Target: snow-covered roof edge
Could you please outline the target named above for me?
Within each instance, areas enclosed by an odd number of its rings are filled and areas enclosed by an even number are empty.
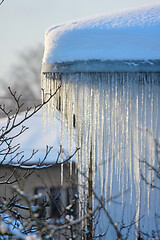
[[[65,73],[94,72],[122,72],[160,72],[160,60],[133,60],[114,60],[103,61],[97,60],[90,60],[88,61],[80,61],[66,62],[50,64],[45,64],[45,62],[42,66],[42,73]]]
[[[70,22],[49,28],[46,32],[45,39],[45,48],[43,60],[42,72],[89,72],[105,72],[112,71],[110,72],[119,71],[121,72],[126,71],[142,71],[155,72],[160,71],[160,3],[155,4],[114,13],[111,13],[97,17],[82,19],[76,21]]]
[[[13,163],[7,164],[2,164],[1,167],[14,168],[20,168],[26,170],[24,169],[28,170],[32,170],[33,169],[38,170],[45,169],[53,167],[56,168],[60,168],[61,166],[61,164],[57,163],[53,162],[55,163],[49,163],[45,162],[47,163],[40,164],[42,165],[34,163],[32,164],[11,164]],[[69,167],[69,163],[71,162],[67,162],[63,164],[63,167]],[[75,166],[75,162],[72,162],[72,165]]]

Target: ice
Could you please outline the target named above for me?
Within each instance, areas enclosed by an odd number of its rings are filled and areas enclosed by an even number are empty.
[[[69,22],[56,26],[51,27],[46,31],[45,38],[45,48],[43,60],[43,71],[52,72],[83,72],[96,71],[105,72],[109,69],[113,71],[116,69],[123,72],[127,66],[128,71],[132,71],[135,69],[158,69],[160,65],[159,64],[160,56],[160,5],[158,2],[157,4],[144,6],[145,7],[131,9],[108,14],[91,18],[77,20],[76,22]]]
[[[61,123],[64,132],[62,134],[63,142],[68,141],[69,145],[72,140],[72,152],[75,146],[80,148],[76,156],[76,162],[78,170],[79,198],[80,203],[79,210],[82,217],[87,210],[88,182],[90,163],[90,152],[92,152],[92,178],[94,190],[99,198],[103,197],[105,201],[105,205],[115,222],[121,222],[122,218],[126,225],[136,220],[136,225],[137,229],[141,229],[151,235],[153,229],[156,231],[155,220],[155,212],[158,207],[158,203],[160,196],[156,189],[150,188],[142,178],[142,174],[147,182],[156,182],[157,178],[153,171],[147,171],[147,165],[142,161],[146,161],[153,166],[157,166],[158,162],[155,156],[155,147],[154,137],[159,138],[160,136],[159,124],[160,120],[159,105],[159,73],[102,73],[83,73],[79,74],[67,74],[59,75],[60,79],[50,78],[45,74],[42,81],[45,87],[45,82],[50,81],[56,82],[53,86],[63,85],[53,104],[57,105],[57,101],[62,97],[61,102],[61,108],[59,111],[61,115]],[[102,214],[99,220],[100,227],[104,232],[106,227],[106,217]],[[136,231],[132,227],[129,233],[129,239],[135,239]],[[107,200],[119,195],[113,202]],[[73,114],[75,114],[75,127],[73,127]],[[93,206],[96,206],[97,202],[93,197]],[[127,234],[127,229],[123,229],[123,235]],[[108,230],[108,234],[113,234],[114,230]],[[49,107],[55,109],[51,104]]]
[[[93,209],[97,206],[98,201],[94,196],[104,199],[104,205],[119,229],[122,222],[126,225],[135,222],[134,226],[129,229],[123,228],[122,233],[124,238],[128,235],[128,239],[136,239],[137,231],[141,230],[150,235],[156,230],[155,217],[160,196],[155,189],[151,189],[148,183],[157,182],[155,171],[148,171],[146,162],[155,167],[158,162],[155,157],[155,147],[154,136],[159,140],[160,132],[158,126],[160,121],[159,104],[160,37],[160,3],[156,4],[91,18],[78,20],[49,28],[46,32],[45,39],[45,48],[42,69],[42,83],[45,92],[49,81],[55,82],[47,92],[55,91],[57,86],[61,83],[61,88],[54,103],[49,104],[49,112],[59,112],[61,124],[61,146],[67,142],[68,153],[71,154],[75,146],[81,149],[76,153],[76,164],[78,171],[79,201],[79,213],[82,218],[87,213],[88,180],[91,176],[89,171],[92,167],[92,177],[94,192],[92,202]],[[115,229],[106,220],[105,212],[101,212],[98,227],[104,232],[109,225],[107,238],[116,238]],[[61,105],[60,110],[56,108],[60,100]]]

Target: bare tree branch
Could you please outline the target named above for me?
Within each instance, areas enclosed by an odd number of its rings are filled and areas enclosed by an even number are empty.
[[[41,104],[35,105],[33,109],[31,108],[27,108],[20,120],[18,117],[21,111],[21,108],[24,104],[20,103],[21,95],[17,96],[17,93],[12,91],[9,86],[9,91],[16,104],[16,110],[15,114],[11,115],[13,111],[7,111],[4,106],[0,106],[0,110],[4,113],[7,118],[6,125],[0,128],[0,157],[2,157],[0,161],[0,164],[4,164],[4,163],[6,159],[10,154],[11,158],[9,161],[10,163],[14,158],[19,156],[19,162],[20,164],[25,163],[31,159],[37,152],[37,150],[33,150],[33,151],[30,157],[26,159],[24,159],[24,155],[20,155],[24,152],[21,152],[17,153],[17,152],[20,148],[20,144],[15,144],[14,146],[14,140],[16,139],[25,132],[28,128],[29,127],[23,126],[24,122],[30,118],[35,114],[53,98],[57,93],[61,87],[62,86],[59,86],[54,93],[50,95],[48,99],[43,101]],[[43,160],[39,160],[39,165],[43,164],[52,148],[47,147],[46,150],[45,156],[44,156]],[[16,131],[18,132],[13,132],[14,129],[18,130]]]
[[[5,1],[3,0],[1,0],[0,5],[3,5],[1,4]]]
[[[69,160],[73,158],[73,157],[77,152],[80,148],[76,148],[76,150],[72,153],[74,154],[72,154],[63,161],[62,162],[58,162],[59,160],[59,158],[62,152],[63,152],[62,147],[60,144],[60,152],[58,154],[57,161],[56,159],[56,164],[60,165],[65,163],[69,161]]]

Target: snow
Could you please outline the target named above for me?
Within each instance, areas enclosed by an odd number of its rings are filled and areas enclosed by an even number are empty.
[[[71,22],[69,22],[56,26],[51,27],[46,31],[45,38],[45,48],[43,60],[43,67],[45,64],[66,63],[94,60],[102,61],[127,60],[160,60],[160,4],[158,3],[138,8],[130,9],[91,18],[83,19]],[[128,67],[131,65],[135,67],[134,61],[128,62]],[[55,64],[53,71],[57,71]]]
[[[36,235],[32,234],[34,235],[30,235],[26,236],[26,238],[24,239],[29,240],[40,240],[40,238]]]
[[[21,231],[21,227],[20,225],[18,229],[15,223],[14,219],[12,219],[9,215],[5,214],[0,214],[0,234],[4,235],[4,239],[8,239],[10,238],[5,238],[5,235],[12,235],[13,238],[10,239],[26,239],[24,234]],[[20,222],[18,221],[17,221],[18,223]]]
[[[38,151],[32,159],[26,163],[23,167],[32,168],[36,168],[38,163],[42,161],[46,151],[46,145],[53,148],[44,163],[41,167],[45,167],[45,163],[47,168],[48,167],[56,161],[60,148],[61,140],[61,129],[59,120],[56,117],[54,124],[55,127],[54,130],[51,122],[50,123],[43,126],[42,113],[43,112],[39,112],[34,115],[23,124],[29,128],[28,130],[27,130],[14,141],[15,145],[20,143],[21,147],[19,151],[24,151],[25,158],[22,162],[26,159],[31,155],[33,149],[38,150]],[[0,121],[0,127],[5,126],[7,122],[7,118],[1,118]],[[12,165],[18,166],[20,163],[18,157],[12,162]],[[18,117],[16,121],[20,121],[23,117],[25,113],[22,112]],[[11,156],[9,154],[4,163],[2,164],[6,164],[11,161],[10,160]],[[18,127],[9,135],[13,136],[18,131]],[[1,148],[3,147],[5,146],[1,146]]]
[[[26,235],[21,232],[23,232],[22,227],[23,226],[15,227],[15,221],[8,215],[4,214],[3,216],[1,215],[1,217],[3,220],[0,220],[0,232],[3,236],[4,234],[4,239],[14,239],[31,240],[40,240],[40,239],[37,235],[33,234],[31,234],[27,236]],[[12,237],[10,238],[7,236],[11,235]],[[5,218],[5,221],[4,221],[3,217]]]

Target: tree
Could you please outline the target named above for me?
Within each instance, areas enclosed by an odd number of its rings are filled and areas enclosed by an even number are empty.
[[[7,119],[6,126],[1,127],[0,132],[1,130],[0,139],[0,145],[1,149],[0,153],[1,159],[0,164],[3,164],[7,156],[12,154],[12,156],[11,161],[20,154],[20,155],[23,153],[17,153],[20,147],[20,144],[16,145],[14,145],[14,140],[26,131],[28,128],[22,124],[26,121],[26,120],[30,118],[40,110],[43,106],[49,102],[52,97],[56,94],[60,87],[61,86],[59,86],[54,94],[51,95],[48,99],[48,100],[38,105],[36,105],[32,108],[27,107],[23,117],[18,122],[17,118],[23,106],[23,103],[21,103],[21,95],[17,96],[17,92],[11,92],[13,91],[9,88],[10,93],[13,98],[16,105],[16,110],[14,114],[12,110],[7,111],[5,107],[5,105],[0,105],[0,109],[6,117]],[[16,135],[10,136],[10,132],[11,134],[15,128],[19,131],[15,134]],[[31,156],[31,157],[37,152],[33,152]],[[19,129],[17,128],[20,127]],[[48,150],[47,153],[48,155]]]
[[[85,176],[86,181],[88,181],[88,200],[92,193],[98,204],[93,208],[89,208],[87,212],[82,216],[73,217],[73,212],[78,201],[78,194],[73,194],[69,205],[65,207],[63,214],[63,221],[56,223],[45,217],[44,210],[49,204],[50,206],[51,196],[48,190],[47,193],[47,199],[43,198],[41,194],[37,194],[30,197],[18,186],[20,185],[14,186],[15,183],[20,182],[32,174],[33,170],[28,171],[24,176],[21,172],[15,180],[11,181],[15,168],[13,165],[13,170],[10,176],[5,180],[5,174],[0,176],[0,185],[13,185],[15,193],[13,198],[7,199],[4,198],[0,203],[0,239],[55,239],[80,239],[84,239],[88,240],[93,239],[104,239],[107,235],[107,231],[96,235],[93,233],[98,223],[98,216],[103,212],[108,222],[113,228],[118,239],[128,239],[127,234],[124,238],[122,231],[127,228],[129,234],[130,228],[136,224],[135,219],[126,225],[122,220],[119,228],[112,218],[105,206],[105,201],[103,196],[99,197],[94,191],[90,177]],[[0,132],[0,165],[2,165],[7,157],[12,155],[11,160],[8,164],[18,156],[20,157],[23,163],[32,158],[36,154],[36,150],[32,152],[30,158],[25,158],[25,154],[20,151],[20,144],[16,145],[14,144],[14,140],[24,133],[28,128],[24,125],[26,120],[30,118],[51,100],[57,93],[61,87],[60,85],[53,94],[48,99],[40,104],[35,106],[32,108],[27,108],[23,115],[22,119],[18,122],[18,116],[23,105],[21,102],[21,96],[19,96],[9,88],[9,91],[16,105],[16,111],[13,115],[11,111],[7,111],[5,106],[0,106],[0,109],[7,118],[6,125],[1,127]],[[160,145],[158,141],[154,138],[156,148],[157,166],[151,166],[146,160],[140,161],[140,164],[145,164],[147,168],[155,172],[158,180],[160,179],[159,172],[159,159]],[[141,171],[141,178],[152,188],[157,188],[159,191],[159,186],[147,181]],[[47,157],[51,150],[51,148],[46,148],[46,154],[42,160],[38,164],[38,166],[42,166],[43,162]],[[29,216],[30,217],[24,218],[20,213],[21,208],[28,212]],[[141,236],[146,236],[146,233],[142,232],[140,228],[138,239],[145,239]],[[76,149],[74,153],[65,160],[64,163],[68,163],[71,158],[79,149]],[[109,201],[114,201],[120,196],[118,195],[106,200]],[[58,160],[61,153],[61,148],[58,154],[56,163],[61,164]],[[12,135],[11,134],[14,129],[17,129],[17,133]],[[154,237],[154,233],[153,236],[147,236],[149,239]],[[156,218],[157,220],[159,217],[158,212]],[[90,154],[92,158],[92,148]],[[18,168],[21,168],[21,164],[19,164]],[[35,204],[35,199],[36,201],[39,204]],[[24,204],[21,203],[22,200]]]
[[[30,197],[17,185],[15,187],[15,183],[19,183],[25,178],[29,177],[33,173],[32,169],[25,174],[20,171],[16,179],[12,181],[12,178],[16,168],[13,165],[13,171],[6,180],[5,175],[0,177],[1,178],[0,185],[13,185],[16,194],[10,199],[4,198],[2,202],[0,202],[0,235],[5,239],[52,239],[56,236],[64,237],[64,239],[82,239],[80,238],[91,239],[92,235],[82,226],[82,222],[87,220],[90,224],[94,215],[102,209],[105,209],[106,216],[107,216],[117,232],[119,238],[121,235],[113,221],[104,206],[103,200],[99,198],[95,195],[99,202],[99,206],[95,209],[88,212],[82,217],[73,218],[73,214],[78,200],[78,195],[76,194],[72,195],[72,199],[70,201],[70,205],[65,208],[63,213],[64,221],[60,223],[56,224],[45,218],[44,210],[50,203],[50,196],[48,193],[48,200],[41,201],[42,197],[41,194]],[[18,116],[23,105],[21,102],[21,96],[19,96],[9,88],[9,91],[16,105],[16,111],[13,115],[11,110],[7,112],[5,106],[0,106],[0,110],[5,114],[7,120],[5,126],[1,127],[0,132],[0,165],[3,165],[8,156],[12,156],[7,164],[10,165],[17,156],[22,160],[18,167],[21,168],[22,164],[31,159],[36,154],[36,150],[32,152],[30,157],[26,159],[24,153],[20,151],[20,144],[14,144],[14,140],[24,133],[28,128],[23,125],[27,119],[31,118],[36,113],[52,99],[59,90],[61,86],[59,86],[55,92],[45,101],[31,109],[32,108],[27,108],[22,119],[18,122]],[[51,150],[52,149],[47,147],[45,155],[41,162],[40,161],[37,166],[41,166],[47,157]],[[19,209],[24,209],[28,212],[29,216],[26,220],[19,212]],[[76,149],[74,153],[65,160],[64,163],[68,163],[69,161],[79,149]],[[36,205],[32,201],[37,199],[40,204]],[[14,129],[17,129],[17,133],[12,135],[11,134]],[[59,152],[56,163],[59,164],[58,159],[61,152]],[[86,180],[90,181],[91,180],[86,177]],[[22,200],[26,204],[22,205]],[[29,238],[28,234],[32,234]],[[99,238],[100,236],[95,237]]]
[[[42,194],[35,195],[30,198],[27,194],[21,190],[19,183],[23,180],[30,176],[33,172],[33,170],[28,171],[25,175],[21,170],[13,181],[12,178],[16,170],[16,167],[13,166],[13,169],[10,175],[6,179],[6,174],[0,176],[0,185],[13,185],[14,191],[17,193],[11,198],[6,198],[1,196],[2,201],[0,203],[0,236],[4,239],[52,239],[55,234],[59,234],[59,232],[67,237],[71,235],[74,240],[73,229],[75,225],[77,226],[83,220],[80,219],[73,221],[72,217],[73,213],[72,211],[77,200],[77,195],[74,195],[69,206],[65,210],[65,221],[60,225],[56,225],[52,222],[49,223],[48,220],[43,213],[45,208],[50,204],[50,199],[51,197],[48,193],[48,200],[41,201],[42,197]],[[28,128],[24,125],[26,120],[30,118],[44,107],[56,94],[59,90],[61,86],[58,86],[57,90],[45,101],[40,104],[35,106],[32,108],[27,108],[24,113],[22,118],[19,121],[18,116],[23,105],[21,102],[21,96],[18,95],[9,88],[9,91],[16,105],[16,112],[12,114],[12,111],[7,111],[5,106],[0,106],[0,110],[6,117],[6,125],[1,127],[0,132],[0,165],[3,165],[8,156],[10,156],[10,160],[5,164],[12,166],[12,162],[17,156],[21,160],[18,166],[20,169],[22,165],[31,159],[38,152],[33,150],[29,158],[25,158],[25,153],[20,150],[20,144],[14,144],[14,140],[24,133]],[[47,147],[45,156],[41,161],[37,163],[38,167],[42,166],[52,148]],[[25,218],[18,212],[22,209],[28,211],[29,217]],[[75,153],[67,158],[63,163],[67,163],[74,155],[78,149],[76,149]],[[57,165],[58,163],[58,159],[61,153],[61,151],[57,157]],[[17,130],[16,134],[11,132],[16,129]],[[35,201],[36,200],[40,203],[35,205]],[[22,204],[22,200],[26,204],[24,205]],[[31,237],[27,236],[31,233]],[[70,231],[67,229],[70,228]]]
[[[41,74],[41,61],[43,52],[43,48],[42,44],[39,44],[39,45],[33,48],[27,49],[26,53],[20,52],[18,60],[18,63],[12,66],[10,70],[8,75],[9,75],[7,79],[1,79],[1,90],[2,94],[1,99],[1,105],[5,103],[5,108],[8,110],[12,109],[12,111],[15,111],[15,104],[8,90],[7,85],[9,81],[12,91],[15,92],[16,90],[17,95],[18,95],[22,94],[21,99],[23,103],[23,105],[20,109],[20,111],[25,111],[26,107],[30,106],[34,104],[36,105],[40,103],[41,103],[41,95],[40,97],[41,91],[40,92],[41,80],[40,78]],[[1,113],[0,117],[4,116],[2,112]]]

